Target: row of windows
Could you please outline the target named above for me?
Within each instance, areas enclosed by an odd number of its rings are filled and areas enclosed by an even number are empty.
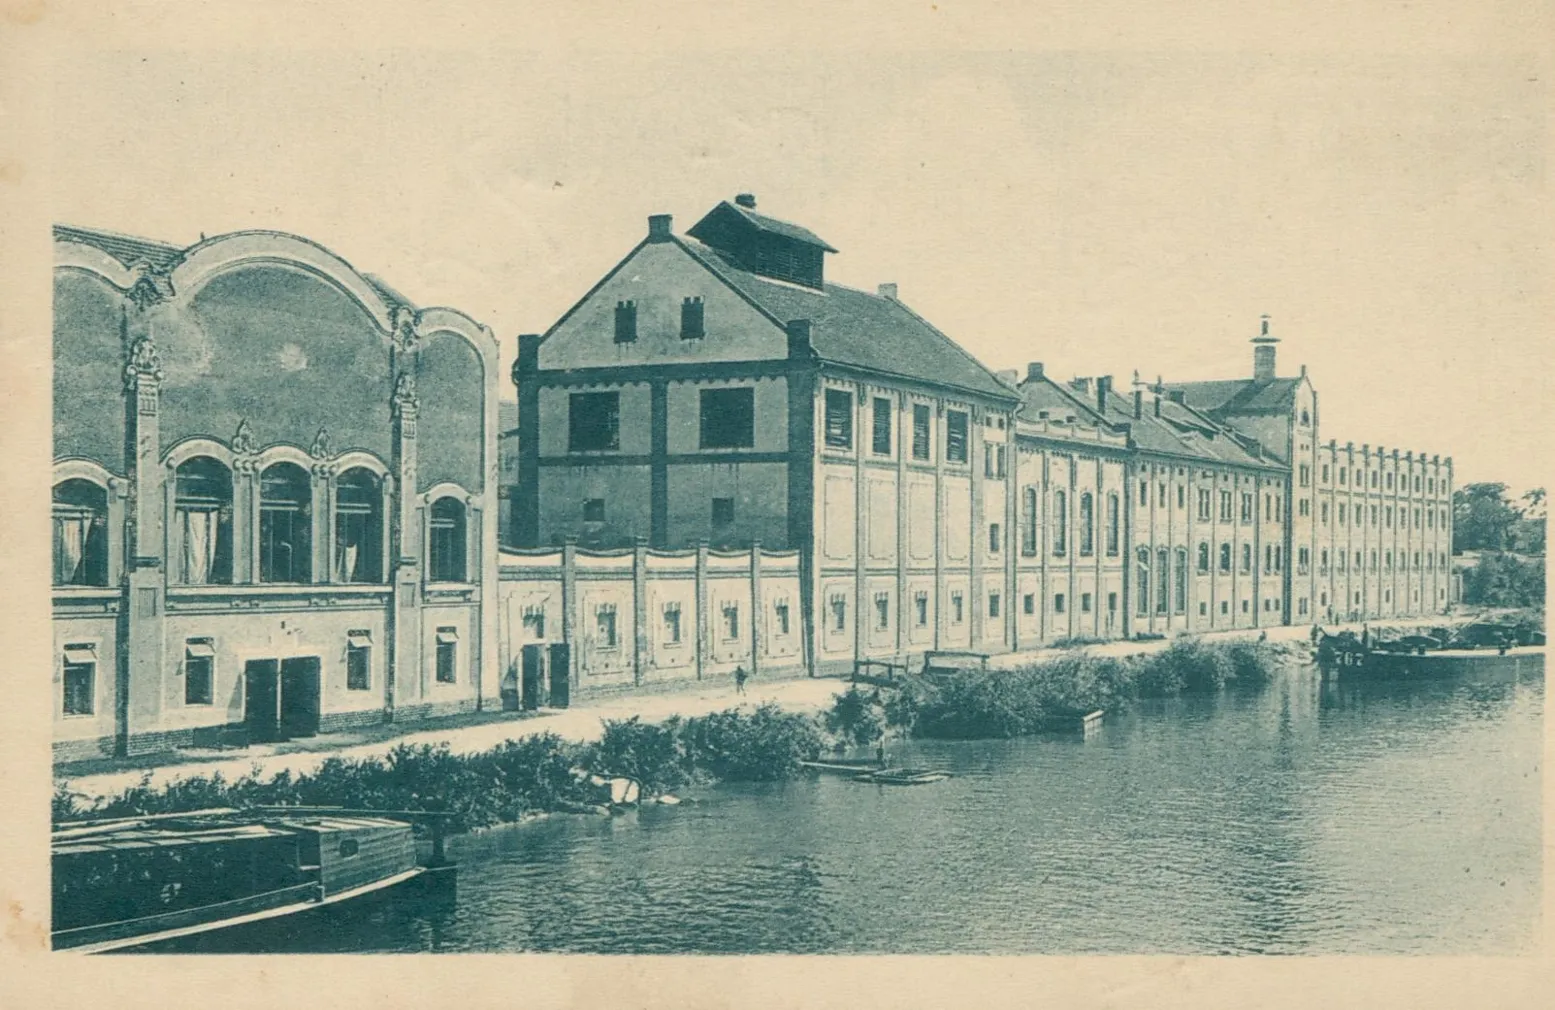
[[[1401,550],[1398,554],[1399,570],[1411,569],[1421,570],[1423,557],[1425,571],[1448,570],[1447,556],[1445,552],[1414,552],[1412,556]],[[1376,571],[1378,567],[1379,553],[1373,548],[1369,553],[1369,566],[1362,567],[1366,555],[1360,550],[1353,552],[1355,571],[1369,570]],[[1339,551],[1335,554],[1338,572],[1347,572],[1350,553],[1346,551]],[[1319,574],[1329,574],[1329,551],[1323,548],[1319,555]],[[1393,571],[1394,551],[1388,550],[1380,554],[1384,571]]]
[[[680,339],[702,339],[705,335],[705,308],[701,296],[689,296],[682,299],[680,319]],[[638,337],[637,304],[635,300],[624,300],[616,302],[615,315],[614,339],[617,344],[635,342]]]
[[[1028,486],[1023,489],[1021,523],[1021,551],[1026,557],[1038,554],[1040,517],[1037,487]],[[1053,492],[1052,548],[1054,556],[1065,557],[1070,546],[1070,514],[1068,493],[1060,488]],[[1095,552],[1095,498],[1089,491],[1079,494],[1077,512],[1078,553],[1082,556],[1092,556]],[[1110,493],[1106,496],[1105,532],[1105,551],[1108,556],[1117,556],[1120,549],[1120,502],[1118,494]],[[990,537],[990,550],[996,550]]]
[[[854,395],[847,390],[827,389],[824,395],[823,440],[825,447],[850,451],[854,445]],[[871,453],[884,456],[892,453],[895,407],[890,398],[874,397],[871,403]],[[944,457],[947,462],[964,463],[968,462],[969,416],[965,410],[945,410]],[[910,455],[915,460],[928,461],[932,453],[932,410],[927,404],[913,404]],[[985,455],[985,468],[989,477],[1003,477],[1005,470],[1005,447],[1001,446]]]
[[[1369,470],[1369,480],[1363,477],[1361,469],[1356,468],[1354,487],[1361,487],[1367,483],[1374,489],[1395,490],[1395,473],[1390,471],[1384,474],[1376,470]],[[1416,493],[1424,492],[1433,495],[1438,494],[1438,487],[1443,495],[1447,492],[1448,482],[1444,479],[1439,482],[1433,477],[1422,478],[1418,473],[1412,480],[1412,490]],[[1349,486],[1350,468],[1342,465],[1338,470],[1338,485]],[[1400,475],[1398,482],[1398,489],[1406,492],[1410,490],[1410,481],[1407,475]],[[1321,474],[1321,480],[1325,485],[1330,482],[1330,465],[1323,464]]]
[[[214,458],[199,455],[181,464],[174,472],[172,527],[167,531],[170,580],[181,585],[233,584],[236,544],[231,470]],[[314,583],[313,543],[319,526],[331,517],[314,517],[312,479],[308,471],[295,463],[280,461],[260,473],[257,542],[259,583]],[[333,507],[333,554],[322,582],[378,584],[385,580],[383,560],[384,509],[382,481],[370,470],[358,467],[343,472],[336,480]],[[107,586],[107,501],[105,489],[85,479],[70,479],[55,486],[53,497],[54,585]],[[432,502],[428,573],[430,580],[463,582],[467,576],[465,505],[455,497],[443,496]]]
[[[618,632],[616,603],[602,603],[595,606],[595,647],[602,650],[617,649],[621,643]],[[661,644],[668,646],[680,645],[683,640],[682,604],[678,602],[669,602],[661,607]],[[740,605],[737,601],[726,601],[721,605],[719,627],[723,641],[737,641],[741,636]],[[773,605],[773,621],[770,632],[777,637],[786,637],[790,634],[791,622],[790,604],[787,599],[779,599]],[[544,637],[544,621],[543,612],[525,616],[526,625],[535,637]]]
[[[1352,508],[1340,502],[1336,507],[1337,525],[1348,525],[1347,517],[1353,514],[1355,527],[1365,525],[1369,509],[1370,526],[1381,526],[1390,529],[1394,528],[1394,506],[1386,506],[1355,504]],[[1426,528],[1435,529],[1439,523],[1443,530],[1448,527],[1448,513],[1445,507],[1437,509],[1410,509],[1399,507],[1400,528],[1407,528],[1412,513],[1414,529]],[[1329,521],[1329,503],[1323,501],[1320,505],[1320,522],[1326,526]]]

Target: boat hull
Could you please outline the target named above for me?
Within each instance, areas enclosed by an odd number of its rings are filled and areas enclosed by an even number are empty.
[[[1345,653],[1329,658],[1322,664],[1324,673],[1331,678],[1410,679],[1439,678],[1487,674],[1542,674],[1544,667],[1544,646],[1512,648],[1503,653],[1497,650],[1443,650],[1414,653],[1378,651]]]

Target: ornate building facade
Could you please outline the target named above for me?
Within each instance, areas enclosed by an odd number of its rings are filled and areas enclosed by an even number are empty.
[[[497,458],[497,343],[490,331],[451,308],[417,309],[388,287],[306,239],[267,231],[223,235],[184,248],[86,229],[55,228],[53,600],[56,757],[69,759],[220,742],[235,731],[248,740],[305,735],[330,728],[481,708],[498,690],[486,673],[496,652]]]

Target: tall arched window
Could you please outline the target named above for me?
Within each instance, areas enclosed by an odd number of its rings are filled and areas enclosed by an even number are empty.
[[[104,586],[108,584],[107,561],[107,494],[104,488],[88,480],[77,478],[63,481],[53,487],[53,585]]]
[[[1156,608],[1157,613],[1166,614],[1168,605],[1170,555],[1167,550],[1163,548],[1157,551]]]
[[[1091,556],[1094,552],[1094,503],[1093,496],[1089,491],[1081,494],[1079,501],[1079,527],[1080,545],[1079,549],[1082,556]]]
[[[1022,539],[1022,553],[1026,556],[1034,556],[1038,551],[1038,493],[1035,487],[1028,486],[1023,490]]]
[[[357,467],[340,474],[336,486],[334,579],[343,583],[378,583],[382,581],[382,491],[379,479],[368,469]]]
[[[1141,547],[1137,553],[1137,581],[1136,596],[1137,600],[1136,609],[1138,614],[1142,616],[1148,614],[1148,603],[1150,592],[1150,553],[1148,548]]]
[[[1230,573],[1232,569],[1232,547],[1230,543],[1226,542],[1222,542],[1219,548],[1219,557],[1218,568],[1221,573]]]
[[[1111,493],[1107,496],[1106,535],[1106,552],[1108,556],[1115,557],[1120,553],[1120,501],[1118,493]]]
[[[312,577],[311,483],[307,471],[297,464],[282,461],[266,468],[260,477],[260,581],[275,583],[307,583]]]
[[[233,579],[232,474],[220,461],[206,456],[196,456],[179,465],[175,472],[174,526],[170,540],[175,579],[185,585],[230,584]]]
[[[1187,581],[1187,553],[1186,548],[1178,547],[1175,552],[1175,566],[1173,574],[1173,613],[1183,613],[1186,609]]]
[[[1208,542],[1202,542],[1198,545],[1197,552],[1197,572],[1200,574],[1207,574],[1210,567],[1210,548]]]
[[[1058,556],[1063,556],[1067,549],[1067,494],[1062,490],[1055,490],[1054,494],[1053,533],[1053,553]]]
[[[429,566],[429,579],[435,582],[466,582],[466,519],[464,506],[457,498],[443,497],[436,500],[431,507],[431,536]]]

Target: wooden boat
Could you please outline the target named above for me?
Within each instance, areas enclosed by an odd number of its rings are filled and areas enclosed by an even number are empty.
[[[427,817],[420,813],[350,811],[337,808],[265,808],[242,811],[227,809],[57,825],[52,838],[53,948],[83,953],[155,949],[185,937],[227,930],[354,901],[430,876],[451,884],[454,869],[443,856],[441,815],[433,816],[432,858],[419,863],[413,825],[404,817]]]
[[[926,784],[941,781],[951,777],[951,773],[943,770],[904,768],[883,768],[854,775],[854,781],[869,783],[891,785],[911,785]]]
[[[806,761],[800,761],[799,766],[813,771],[842,774],[856,775],[862,772],[881,769],[881,763],[875,759],[857,759],[833,758],[824,760]]]
[[[1434,677],[1458,675],[1474,672],[1516,670],[1525,665],[1542,671],[1544,647],[1542,634],[1519,641],[1509,630],[1488,622],[1481,622],[1449,635],[1443,628],[1430,634],[1413,634],[1392,640],[1374,642],[1350,632],[1321,636],[1315,656],[1323,673],[1331,677]]]

